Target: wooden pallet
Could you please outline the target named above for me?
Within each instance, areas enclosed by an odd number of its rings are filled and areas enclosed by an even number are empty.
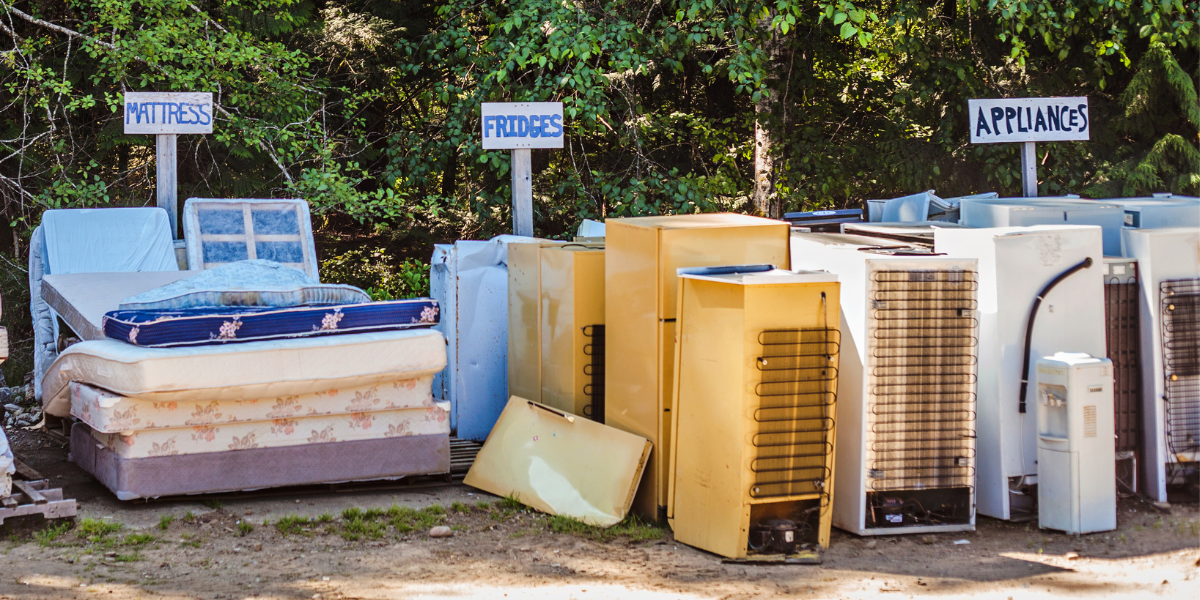
[[[463,477],[471,467],[482,445],[478,442],[456,438],[451,438],[450,442],[451,464],[451,474],[457,478]]]
[[[51,488],[50,481],[37,472],[20,461],[15,460],[16,473],[13,482],[13,490],[10,496],[0,499],[0,525],[10,518],[32,515],[42,515],[45,520],[74,517],[77,513],[77,506],[74,499],[64,499],[61,488]]]

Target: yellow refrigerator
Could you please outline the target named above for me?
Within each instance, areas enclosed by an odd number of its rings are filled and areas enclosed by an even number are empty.
[[[509,250],[509,388],[511,394],[543,403],[561,410],[603,422],[603,392],[605,295],[604,290],[604,244],[555,243],[551,244],[528,244]]]
[[[606,225],[605,280],[606,391],[605,423],[649,439],[655,445],[632,508],[635,513],[654,521],[666,517],[672,395],[677,298],[677,268],[731,265],[768,264],[785,269],[789,267],[788,240],[789,226],[784,222],[737,214],[712,213],[706,214],[608,219]]]
[[[678,541],[731,558],[768,554],[794,554],[806,544],[828,547],[832,513],[836,399],[839,350],[839,284],[836,276],[824,271],[797,272],[772,270],[730,272],[726,269],[681,269],[673,421],[668,517]]]

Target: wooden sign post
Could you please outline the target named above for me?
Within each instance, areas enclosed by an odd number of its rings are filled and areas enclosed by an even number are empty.
[[[535,103],[482,103],[481,108],[481,124],[482,146],[485,150],[496,149],[512,149],[511,168],[512,176],[513,234],[533,237],[531,149],[536,148],[562,149],[563,145],[563,110],[561,102],[539,102]]]
[[[213,102],[211,92],[126,92],[124,96],[124,134],[156,134],[156,174],[157,204],[170,214],[172,237],[178,240],[177,159],[177,134],[211,134],[213,129]]]
[[[1047,98],[987,99],[972,99],[968,101],[968,111],[971,136],[971,143],[1022,143],[1021,168],[1024,197],[1034,197],[1038,195],[1037,178],[1036,141],[1086,141],[1090,139],[1090,124],[1087,97],[1052,97]]]

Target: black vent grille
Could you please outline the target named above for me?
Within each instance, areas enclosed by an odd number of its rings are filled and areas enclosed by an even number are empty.
[[[867,461],[867,486],[874,491],[974,487],[977,344],[977,280],[975,271],[953,270],[876,271],[871,277],[870,308],[871,334],[868,373],[868,423],[870,431]]]
[[[605,423],[605,325],[592,325],[583,327],[583,333],[589,340],[584,347],[584,353],[589,359],[583,368],[585,376],[590,377],[590,382],[584,386],[584,392],[590,399],[590,403],[583,408],[584,416],[600,423]]]
[[[751,441],[756,451],[750,467],[755,476],[749,494],[754,498],[765,498],[820,494],[824,505],[828,496],[830,473],[828,458],[834,450],[830,433],[833,429],[840,333],[837,329],[785,329],[764,331],[759,336],[762,352],[756,362],[762,378],[754,390],[760,401],[753,414],[756,429]]]
[[[1142,429],[1142,389],[1140,347],[1139,284],[1135,281],[1122,281],[1115,279],[1106,283],[1104,288],[1105,300],[1107,357],[1112,361],[1114,372],[1114,384],[1116,452],[1137,451],[1140,447],[1140,433]]]
[[[1160,285],[1160,305],[1162,317],[1162,345],[1165,385],[1167,440],[1169,450],[1176,455],[1200,450],[1200,279],[1164,280]]]

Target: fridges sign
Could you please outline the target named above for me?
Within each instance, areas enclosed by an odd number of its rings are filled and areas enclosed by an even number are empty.
[[[968,100],[971,143],[1043,142],[1058,141],[1085,141],[1090,139],[1091,123],[1087,97],[1060,97],[1056,98],[984,99]]]
[[[123,98],[124,116],[124,134],[210,134],[213,130],[213,101],[211,92],[126,92]]]
[[[502,149],[561,149],[563,145],[564,128],[563,121],[563,108],[561,102],[537,102],[535,103],[482,103],[481,108],[481,132],[482,146],[485,150]]]

